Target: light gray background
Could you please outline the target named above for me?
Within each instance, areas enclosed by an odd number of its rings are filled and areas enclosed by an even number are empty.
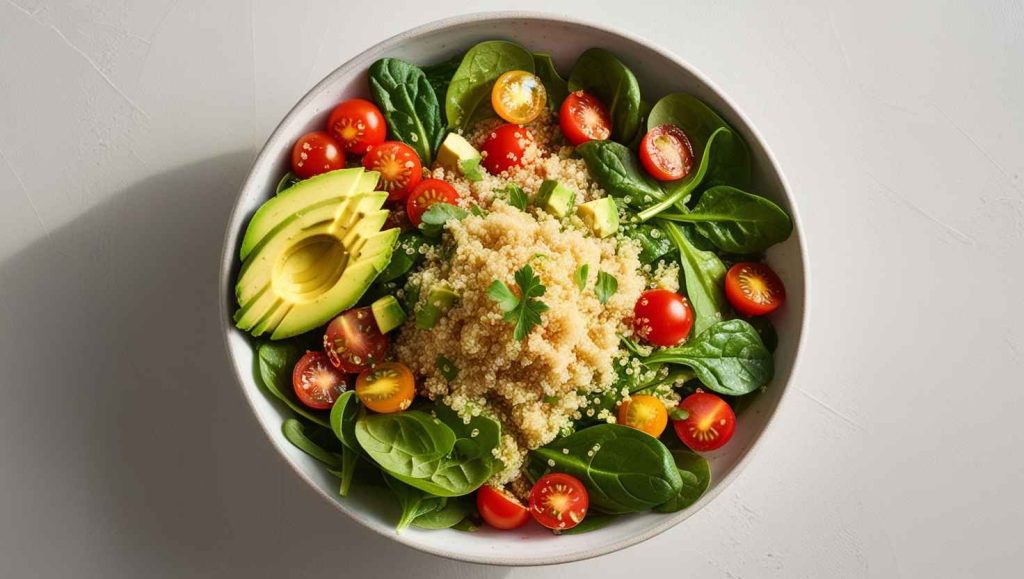
[[[516,570],[458,564],[412,551],[365,531],[315,496],[281,461],[264,438],[230,373],[218,331],[217,267],[226,216],[255,152],[293,102],[326,73],[369,45],[417,24],[465,11],[466,2],[203,2],[196,0],[77,2],[2,0],[0,12],[0,577],[336,576],[553,577],[631,576],[656,572],[695,577],[1012,576],[1021,566],[1024,463],[1020,422],[1024,399],[1024,317],[1020,312],[1024,226],[1024,11],[1020,2],[784,2],[672,1],[657,8],[636,2],[558,2],[557,9],[620,26],[668,47],[712,78],[757,125],[786,173],[802,216],[810,258],[809,331],[792,389],[753,461],[718,499],[676,529],[624,552],[562,567]],[[519,0],[513,6],[481,1],[476,8],[550,9],[554,3]]]

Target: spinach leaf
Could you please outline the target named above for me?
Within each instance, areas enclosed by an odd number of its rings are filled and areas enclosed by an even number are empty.
[[[271,394],[283,402],[292,410],[301,416],[323,427],[330,428],[330,424],[324,415],[311,412],[304,407],[294,396],[291,384],[292,371],[301,354],[301,350],[291,342],[267,342],[258,346],[256,359],[260,381]]]
[[[360,460],[359,451],[342,446],[340,454],[341,458],[341,466],[340,470],[328,468],[329,472],[340,479],[339,492],[339,496],[346,497],[348,495],[356,469]]]
[[[520,70],[534,73],[534,62],[531,53],[519,45],[511,42],[494,40],[482,42],[473,47],[465,54],[448,87],[445,102],[448,126],[452,130],[466,130],[474,123],[482,119],[494,116],[490,98],[492,86],[499,76],[507,71]]]
[[[442,508],[418,516],[412,522],[412,526],[427,529],[442,529],[451,528],[462,522],[474,512],[475,506],[470,496],[448,498]]]
[[[737,396],[749,393],[767,384],[775,374],[772,355],[765,347],[756,330],[748,322],[738,319],[734,319],[717,323],[699,334],[684,345],[657,351],[645,360],[646,364],[670,363],[684,365],[691,368],[704,386],[720,394]]]
[[[681,476],[683,483],[681,490],[677,495],[665,503],[652,508],[655,512],[666,513],[676,512],[686,508],[696,502],[707,489],[711,481],[710,467],[708,461],[700,455],[687,450],[678,449],[670,451]]]
[[[424,258],[420,248],[430,243],[419,233],[410,231],[400,233],[390,262],[378,277],[375,283],[386,283],[400,278],[406,274]]]
[[[778,335],[772,323],[767,317],[761,316],[746,318],[745,319],[757,332],[761,338],[764,345],[769,352],[774,353],[778,344]]]
[[[698,248],[680,227],[671,223],[664,222],[662,228],[677,248],[683,268],[686,292],[694,311],[694,333],[699,334],[714,324],[722,320],[729,310],[723,289],[726,272],[725,266],[715,254]]]
[[[655,201],[660,201],[664,196],[660,186],[640,166],[634,154],[625,146],[615,142],[591,140],[577,147],[576,151],[584,159],[591,177],[610,195],[624,200],[626,204],[635,207],[643,207]]]
[[[358,451],[360,447],[355,435],[355,425],[362,412],[362,408],[354,391],[350,390],[341,394],[330,411],[330,428],[341,443],[347,448]]]
[[[452,453],[439,467],[432,480],[446,489],[458,490],[469,488],[464,492],[456,493],[461,495],[476,489],[502,467],[501,462],[493,456],[492,450],[499,446],[501,434],[501,427],[499,422],[487,416],[474,416],[467,422],[453,410],[444,404],[437,404],[432,408],[436,417],[453,431],[456,437]]]
[[[666,234],[658,227],[648,224],[637,224],[633,226],[624,227],[623,232],[625,236],[636,241],[641,249],[639,256],[640,263],[645,265],[653,263],[673,249],[672,243]]]
[[[669,214],[663,212],[662,217],[669,221],[694,223],[698,232],[723,251],[741,254],[758,253],[788,238],[792,231],[791,218],[777,205],[765,198],[742,191],[733,187],[720,185],[712,187],[703,192],[696,206],[690,212]]]
[[[545,88],[548,106],[554,111],[558,111],[562,103],[569,93],[567,82],[559,74],[550,55],[542,53],[534,53],[533,56],[535,68],[535,73],[541,80]]]
[[[446,499],[442,497],[431,496],[418,489],[414,488],[391,476],[384,474],[385,482],[398,501],[403,510],[396,528],[396,533],[400,533],[407,528],[418,518],[443,508],[446,503]]]
[[[530,459],[535,469],[547,466],[555,471],[570,474],[580,479],[586,486],[592,507],[609,514],[643,511],[664,503],[679,493],[683,482],[668,450],[661,442],[647,434],[626,426],[604,423],[584,429],[565,438],[558,439],[544,447],[531,451]]]
[[[419,228],[423,236],[429,239],[437,239],[441,236],[444,226],[448,221],[455,220],[462,220],[470,214],[467,211],[457,206],[446,203],[433,203],[422,216]]]
[[[424,166],[429,166],[446,133],[441,117],[440,107],[432,86],[421,69],[404,61],[385,57],[370,66],[369,75],[371,92],[386,118],[389,131],[393,138],[404,142],[415,150]]]
[[[458,378],[459,368],[449,359],[442,355],[438,355],[435,361],[435,366],[439,373],[449,382],[453,381]]]
[[[618,515],[613,515],[595,512],[591,512],[586,515],[583,521],[574,527],[557,533],[563,535],[573,535],[582,534],[600,529],[605,527],[617,519]]]
[[[331,468],[336,469],[342,468],[342,458],[339,454],[327,449],[311,438],[312,433],[307,431],[302,423],[296,419],[290,417],[282,425],[282,432],[285,438],[292,444],[310,456]]]
[[[632,72],[616,57],[610,52],[601,48],[589,48],[579,57],[570,74],[568,85],[570,91],[584,90],[597,97],[610,113],[612,121],[612,138],[620,143],[629,143],[640,127],[640,105],[641,97],[639,84]]]
[[[276,195],[296,184],[302,180],[293,173],[294,172],[289,171],[281,178],[276,187]]]
[[[423,71],[435,94],[436,99],[438,103],[444,103],[448,87],[455,72],[458,68],[462,60],[462,55],[458,55],[449,60],[432,65],[422,67]],[[439,107],[443,123],[447,126],[447,119],[444,107]]]

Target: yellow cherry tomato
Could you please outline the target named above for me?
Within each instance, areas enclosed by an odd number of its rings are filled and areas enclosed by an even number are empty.
[[[498,115],[508,122],[521,125],[529,123],[539,117],[546,104],[546,90],[540,78],[533,74],[525,71],[517,70],[507,72],[501,75],[494,84],[491,97],[493,108]]]
[[[635,395],[620,405],[617,418],[619,423],[647,433],[658,438],[666,428],[668,420],[667,411],[663,403],[659,398],[649,395]]]
[[[415,381],[412,373],[406,365],[396,362],[389,362],[380,364],[359,374],[356,381],[355,390],[357,396],[365,406],[378,413],[393,413],[407,409],[411,404],[415,396]]]

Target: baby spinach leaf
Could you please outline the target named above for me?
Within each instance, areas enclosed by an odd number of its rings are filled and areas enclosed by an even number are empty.
[[[603,306],[617,291],[618,285],[617,279],[613,276],[601,270],[598,274],[595,288],[595,292],[599,301]]]
[[[297,419],[289,418],[282,424],[282,433],[289,442],[310,456],[333,469],[342,469],[342,458],[339,454],[325,448],[310,437],[311,433],[306,431],[306,427]]]
[[[440,107],[432,86],[421,69],[409,63],[394,58],[383,58],[370,66],[369,75],[371,92],[387,121],[389,131],[394,138],[404,142],[415,150],[424,166],[429,166],[446,133],[441,117]]]
[[[670,452],[681,476],[683,484],[679,493],[667,502],[653,508],[654,512],[667,513],[676,512],[688,507],[697,501],[708,488],[711,478],[710,467],[708,461],[699,455],[690,451],[677,449]]]
[[[724,284],[726,268],[719,258],[712,252],[699,249],[686,234],[681,227],[671,223],[663,222],[663,230],[677,248],[683,269],[686,292],[694,311],[694,333],[698,334],[723,319],[729,309],[724,293]]]
[[[583,264],[574,272],[574,281],[581,293],[585,290],[589,275],[589,264]]]
[[[453,362],[443,355],[439,355],[436,359],[436,367],[438,371],[446,380],[450,382],[458,378],[459,369]]]
[[[584,429],[541,448],[531,451],[530,460],[535,469],[549,468],[554,471],[570,474],[580,479],[586,486],[592,507],[605,513],[614,514],[643,511],[664,503],[678,494],[682,485],[682,480],[668,450],[661,442],[647,434],[626,426],[604,423]]]
[[[384,477],[387,485],[398,501],[403,510],[396,528],[396,533],[400,533],[407,528],[418,518],[443,508],[447,500],[443,497],[431,496],[416,488],[412,487],[385,473]]]
[[[425,412],[412,410],[393,414],[366,414],[357,420],[355,430],[356,439],[361,447],[381,468],[404,481],[406,477],[417,478],[428,478],[436,471],[441,460],[450,454],[454,446],[456,437],[453,430]]]
[[[375,283],[386,283],[400,278],[406,274],[418,263],[424,258],[420,248],[430,243],[419,233],[411,230],[400,233],[390,262],[378,277]]]
[[[595,512],[591,512],[586,515],[583,521],[574,527],[557,533],[563,535],[576,535],[598,530],[605,527],[617,519],[618,515],[613,515]]]
[[[349,449],[359,450],[360,446],[355,436],[355,425],[363,410],[354,391],[350,390],[341,394],[330,411],[330,428],[341,443]]]
[[[435,94],[438,103],[443,104],[445,100],[448,87],[452,78],[462,61],[462,54],[451,59],[433,65],[421,67]],[[447,120],[444,107],[440,105],[439,109],[442,117],[442,121],[446,126]]]
[[[640,166],[634,154],[625,146],[615,142],[591,140],[577,147],[576,151],[584,159],[591,177],[610,195],[624,200],[629,205],[636,207],[643,207],[654,201],[660,201],[664,196],[660,186]]]
[[[583,90],[596,96],[609,112],[612,120],[612,138],[619,143],[629,143],[639,129],[641,96],[639,84],[632,72],[616,57],[610,52],[602,48],[591,48],[583,52],[572,69],[568,82],[569,91]]]
[[[427,529],[444,529],[451,528],[463,521],[474,511],[475,507],[470,497],[454,497],[447,499],[443,507],[437,510],[425,513],[413,519],[412,526]]]
[[[445,224],[452,220],[460,221],[469,215],[467,211],[457,206],[446,203],[435,203],[428,208],[421,218],[421,222],[419,228],[423,236],[429,239],[436,239],[440,238]]]
[[[757,332],[766,348],[769,352],[774,353],[778,344],[778,335],[772,323],[767,317],[761,316],[746,318],[745,319]]]
[[[758,253],[788,238],[792,231],[791,218],[777,205],[765,198],[745,192],[730,186],[718,185],[705,190],[692,211],[684,213],[663,213],[662,218],[673,221],[693,223],[698,232],[723,251],[741,254]]]
[[[672,243],[666,234],[657,227],[649,224],[638,224],[622,229],[625,236],[636,241],[639,245],[641,250],[638,257],[642,265],[650,264],[667,254],[672,248]]]
[[[480,43],[471,48],[464,56],[447,89],[445,105],[449,128],[453,130],[467,130],[473,123],[495,115],[491,105],[491,90],[494,83],[501,74],[515,70],[534,72],[534,63],[532,54],[520,45],[507,41],[494,40]]]
[[[450,481],[447,488],[455,488],[460,485],[464,485],[463,478],[467,478],[469,484],[474,485],[472,491],[503,466],[490,452],[500,444],[501,424],[494,419],[483,415],[473,416],[468,422],[449,407],[443,404],[438,404],[433,407],[434,415],[455,433],[456,439],[451,456],[434,477],[436,481],[445,480]]]
[[[550,55],[542,53],[534,53],[533,56],[535,68],[535,73],[541,80],[545,88],[548,106],[554,111],[558,111],[562,103],[569,93],[567,82],[559,74]]]
[[[292,371],[301,354],[301,350],[291,342],[268,342],[258,345],[256,360],[258,377],[266,389],[275,397],[285,403],[288,407],[299,415],[313,422],[326,428],[331,428],[326,416],[309,411],[294,397],[291,382]]]
[[[346,497],[348,495],[355,472],[360,459],[359,452],[350,448],[343,446],[340,453],[341,457],[341,470],[328,469],[328,471],[340,479],[339,492],[339,496]]]
[[[736,396],[747,394],[767,384],[775,374],[772,355],[765,347],[755,329],[748,322],[738,319],[734,319],[717,323],[699,334],[684,345],[657,351],[645,360],[646,364],[670,363],[684,365],[691,368],[705,387],[718,393]]]
[[[276,194],[279,194],[283,191],[289,188],[302,180],[293,173],[289,171],[281,178],[277,185],[276,190]]]

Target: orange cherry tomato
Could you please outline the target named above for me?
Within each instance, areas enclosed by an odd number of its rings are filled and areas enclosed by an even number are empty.
[[[540,78],[527,71],[516,70],[506,72],[497,79],[492,89],[491,98],[493,108],[500,117],[510,123],[521,124],[527,124],[538,118],[543,111],[546,104],[546,90]]]
[[[353,373],[361,372],[376,363],[383,361],[389,346],[389,338],[380,332],[370,307],[350,309],[333,319],[327,326],[324,337],[324,350],[327,357],[334,366],[344,372]]]
[[[774,311],[784,303],[786,294],[784,286],[781,280],[770,267],[762,263],[746,262],[733,265],[727,273],[725,283],[725,293],[728,300],[735,310],[746,316],[756,316],[765,315]]]
[[[324,353],[317,351],[309,351],[299,359],[294,367],[292,378],[294,391],[301,402],[310,408],[324,410],[331,408],[338,397],[348,389],[348,379],[346,375],[332,365]]]
[[[363,165],[365,169],[380,173],[379,190],[389,192],[389,201],[400,201],[405,199],[408,194],[422,179],[422,164],[416,152],[410,147],[404,143],[396,141],[386,141],[378,145],[372,146],[363,158]]]
[[[368,100],[356,98],[344,101],[335,108],[330,114],[327,126],[330,133],[344,147],[345,151],[359,155],[365,154],[371,147],[382,143],[386,140],[387,127],[384,117],[378,107]]]
[[[619,407],[617,419],[618,423],[644,432],[656,438],[660,436],[666,428],[668,420],[668,414],[665,406],[659,398],[649,395],[640,394],[631,396],[629,400],[623,401]]]
[[[563,102],[559,112],[559,121],[561,129],[567,140],[575,146],[591,140],[607,140],[611,134],[611,118],[608,111],[598,99],[590,94],[581,90],[569,94]]]
[[[371,369],[365,370],[357,377],[355,388],[356,395],[364,405],[375,412],[384,413],[393,413],[408,409],[415,397],[415,381],[412,373],[407,366],[399,362],[380,363]]]
[[[712,451],[720,448],[730,440],[733,435],[736,424],[736,417],[732,409],[722,398],[708,392],[697,392],[682,400],[678,406],[689,414],[686,419],[673,421],[676,434],[683,443],[691,449],[698,452]]]
[[[486,484],[477,491],[476,499],[478,511],[486,523],[497,529],[508,530],[522,527],[530,518],[530,514],[526,507],[510,494],[503,490]]]
[[[550,473],[541,477],[532,488],[529,499],[530,514],[542,525],[556,531],[567,530],[579,524],[586,516],[589,504],[589,496],[582,482],[570,475],[562,473]]]
[[[670,181],[684,178],[690,173],[693,167],[693,150],[690,140],[683,130],[673,125],[666,124],[657,126],[646,133],[642,139],[639,148],[639,157],[647,172],[656,179],[662,181]]]
[[[316,131],[307,134],[298,139],[293,147],[291,160],[292,170],[299,178],[306,179],[327,172],[343,168],[345,163],[345,158],[341,145],[326,132]]]

